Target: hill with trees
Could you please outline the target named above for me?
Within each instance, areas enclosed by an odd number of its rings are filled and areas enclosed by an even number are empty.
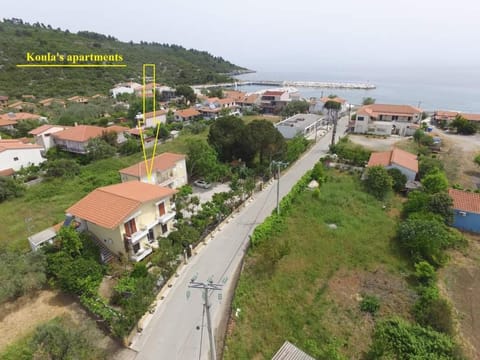
[[[242,72],[244,69],[223,59],[212,55],[207,52],[190,49],[177,45],[141,42],[140,43],[122,42],[113,37],[88,31],[81,31],[75,33],[39,23],[30,24],[18,19],[4,19],[0,24],[0,95],[7,95],[12,98],[19,97],[23,94],[32,94],[38,97],[59,97],[73,95],[92,95],[96,93],[106,93],[115,83],[126,80],[141,81],[142,63],[156,64],[157,82],[174,85],[227,82],[230,73]],[[17,68],[17,64],[26,63],[26,52],[33,52],[37,54],[57,53],[64,54],[120,54],[123,58],[126,68]]]

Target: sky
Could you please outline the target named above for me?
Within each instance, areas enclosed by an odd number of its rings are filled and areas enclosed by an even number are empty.
[[[233,2],[228,0],[189,0],[125,2],[117,0],[83,0],[78,3],[51,0],[33,1],[16,0],[4,2],[1,8],[1,18],[20,18],[30,23],[39,22],[75,32],[81,30],[87,30],[114,36],[123,41],[153,41],[161,43],[175,43],[185,47],[205,50],[241,66],[260,71],[279,71],[287,69],[313,70],[319,67],[334,67],[343,66],[352,69],[402,67],[430,68],[475,66],[480,63],[478,16],[480,12],[480,2],[476,0],[396,0],[338,0],[325,2],[318,0],[246,0]]]

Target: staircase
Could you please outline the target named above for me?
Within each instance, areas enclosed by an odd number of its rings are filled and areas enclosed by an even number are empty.
[[[100,253],[100,255],[102,263],[107,264],[111,262],[112,260],[117,259],[117,256],[109,250],[101,240],[96,237],[93,233],[89,232],[88,233],[89,235],[95,242],[99,247]]]

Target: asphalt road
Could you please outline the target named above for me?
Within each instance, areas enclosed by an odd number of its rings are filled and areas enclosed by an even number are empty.
[[[244,255],[249,236],[257,225],[262,222],[276,206],[276,182],[256,195],[253,201],[240,211],[229,223],[224,225],[218,233],[199,254],[190,259],[166,297],[157,308],[153,316],[141,334],[134,339],[131,348],[137,351],[136,360],[209,359],[209,344],[206,326],[206,319],[203,315],[202,290],[188,289],[189,281],[195,276],[197,281],[206,281],[210,278],[219,283],[227,279],[222,291],[223,299],[235,289],[232,278]],[[282,197],[288,193],[293,185],[326,153],[331,140],[331,132],[324,137],[320,138],[317,143],[282,176],[280,182],[280,193]],[[213,292],[209,297],[211,304],[212,323],[216,331],[229,305],[227,301],[218,299],[218,292]],[[347,124],[347,118],[341,118],[339,122],[337,134],[343,135]]]

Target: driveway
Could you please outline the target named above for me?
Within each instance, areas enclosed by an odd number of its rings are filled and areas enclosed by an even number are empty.
[[[143,332],[134,339],[131,347],[138,352],[136,360],[157,359],[209,359],[208,337],[202,302],[202,291],[188,288],[191,278],[204,282],[210,279],[217,283],[224,283],[222,300],[218,298],[218,291],[209,295],[213,329],[218,340],[223,334],[221,325],[228,317],[230,304],[228,300],[233,293],[236,285],[234,279],[247,249],[249,236],[257,225],[261,223],[274,210],[276,203],[276,183],[265,186],[263,191],[255,195],[253,200],[230,221],[221,228],[217,233],[180,272],[165,297],[160,303],[149,322],[145,324]],[[330,140],[328,135],[323,137],[287,171],[280,178],[280,197],[285,196],[306,171],[312,168],[317,161],[327,153]],[[347,123],[347,118],[342,118],[339,122],[337,136],[344,133]]]
[[[228,183],[213,183],[211,188],[207,189],[204,189],[199,187],[192,184],[193,194],[194,196],[198,196],[201,204],[210,201],[215,193],[223,192],[227,192],[230,191],[230,187]]]

